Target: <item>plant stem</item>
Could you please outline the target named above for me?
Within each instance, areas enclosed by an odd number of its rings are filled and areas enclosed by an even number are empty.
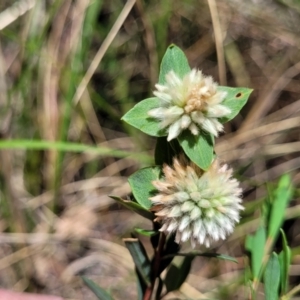
[[[150,300],[155,286],[156,279],[159,275],[159,270],[163,252],[166,240],[166,235],[163,233],[161,233],[159,243],[154,255],[152,267],[152,272],[151,285],[146,289],[143,300]]]

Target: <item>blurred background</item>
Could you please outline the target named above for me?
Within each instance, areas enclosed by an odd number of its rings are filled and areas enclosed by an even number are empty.
[[[175,43],[185,52],[192,67],[201,69],[222,85],[250,87],[254,90],[247,104],[236,118],[226,125],[224,134],[217,140],[216,151],[222,160],[233,166],[244,190],[244,216],[233,235],[225,242],[214,246],[212,250],[237,257],[238,264],[205,258],[196,258],[189,279],[172,299],[246,299],[247,294],[241,287],[247,262],[244,247],[245,236],[253,232],[259,225],[260,209],[267,195],[282,174],[291,173],[296,190],[292,205],[286,212],[285,229],[292,252],[291,283],[299,281],[300,271],[300,203],[299,199],[300,135],[300,3],[293,0],[165,0],[131,0],[132,9],[122,0],[1,0],[0,5],[0,262],[0,287],[13,290],[53,294],[69,299],[96,299],[83,284],[79,276],[85,275],[112,292],[116,299],[137,297],[133,262],[122,242],[122,237],[128,237],[134,227],[150,228],[151,224],[115,203],[108,195],[115,195],[125,198],[131,193],[126,178],[138,169],[152,164],[155,141],[119,120],[138,101],[150,97],[157,81],[160,61],[169,44]]]

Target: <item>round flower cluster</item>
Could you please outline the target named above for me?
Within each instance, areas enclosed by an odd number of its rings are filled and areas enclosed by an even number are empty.
[[[213,81],[212,77],[205,77],[200,70],[194,69],[181,79],[176,75],[174,71],[169,72],[166,76],[166,82],[164,85],[158,84],[155,85],[156,89],[153,94],[161,100],[161,106],[150,110],[147,115],[160,120],[162,128],[167,130],[168,136],[167,140],[169,141],[175,138],[185,129],[189,129],[193,135],[198,135],[201,129],[216,136],[223,130],[223,126],[218,119],[229,114],[232,110],[221,104],[225,99],[226,93],[217,90],[217,84]]]
[[[175,241],[178,243],[191,240],[193,248],[197,243],[203,244],[209,247],[212,241],[217,241],[221,239],[225,239],[226,235],[232,233],[235,225],[239,220],[239,212],[244,209],[241,203],[241,189],[237,180],[232,177],[232,170],[225,164],[221,166],[218,160],[215,160],[207,171],[203,171],[192,162],[189,163],[182,157],[174,159],[173,167],[166,165],[163,166],[164,178],[151,182],[158,191],[158,194],[150,198],[153,204],[152,210],[157,217],[156,221],[161,222],[162,226],[160,230],[166,234],[176,232],[176,237]]]

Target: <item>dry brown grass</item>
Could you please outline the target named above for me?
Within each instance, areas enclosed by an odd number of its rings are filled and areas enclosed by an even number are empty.
[[[0,2],[0,132],[2,140],[39,138],[51,141],[63,140],[135,152],[153,153],[153,140],[123,125],[119,119],[134,103],[150,95],[158,74],[158,64],[168,44],[172,42],[183,48],[189,59],[191,66],[201,68],[205,73],[230,86],[245,86],[255,89],[248,104],[237,118],[226,127],[226,133],[217,142],[216,151],[221,158],[233,164],[243,184],[246,206],[256,199],[262,199],[267,193],[265,184],[277,180],[283,173],[292,172],[295,186],[299,186],[300,150],[299,134],[300,114],[299,86],[300,74],[300,39],[299,34],[300,6],[291,2],[231,0],[213,1],[141,1],[131,1],[125,9],[123,1],[105,1],[96,13],[94,22],[90,21],[95,0],[19,1],[23,8],[12,11],[12,1]],[[133,263],[121,240],[136,226],[151,226],[146,221],[117,205],[107,195],[114,194],[125,198],[130,192],[127,177],[144,164],[138,160],[86,153],[76,154],[47,150],[42,151],[13,149],[0,150],[0,286],[7,289],[55,294],[70,299],[95,299],[83,285],[78,275],[85,274],[105,288],[111,289],[116,299],[135,299],[136,293]],[[238,287],[245,266],[244,237],[258,226],[258,211],[253,209],[228,241],[215,247],[216,251],[237,257],[239,264],[199,258],[195,261],[191,275],[176,296],[180,299],[206,299],[222,290],[223,295],[231,295],[232,299],[247,299],[246,291]],[[287,224],[286,231],[294,251],[292,278],[299,278],[299,198],[286,213]]]

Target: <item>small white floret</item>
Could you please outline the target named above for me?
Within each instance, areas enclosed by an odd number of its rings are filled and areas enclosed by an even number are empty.
[[[199,135],[203,130],[216,136],[223,130],[223,126],[219,119],[230,114],[231,110],[227,106],[222,105],[227,93],[218,90],[216,84],[211,77],[205,77],[200,70],[193,69],[181,79],[173,70],[166,75],[166,80],[164,84],[156,84],[154,94],[161,102],[161,106],[150,110],[148,115],[159,120],[162,129],[165,129],[168,135],[168,141],[178,137],[183,130],[188,130],[194,135]]]

